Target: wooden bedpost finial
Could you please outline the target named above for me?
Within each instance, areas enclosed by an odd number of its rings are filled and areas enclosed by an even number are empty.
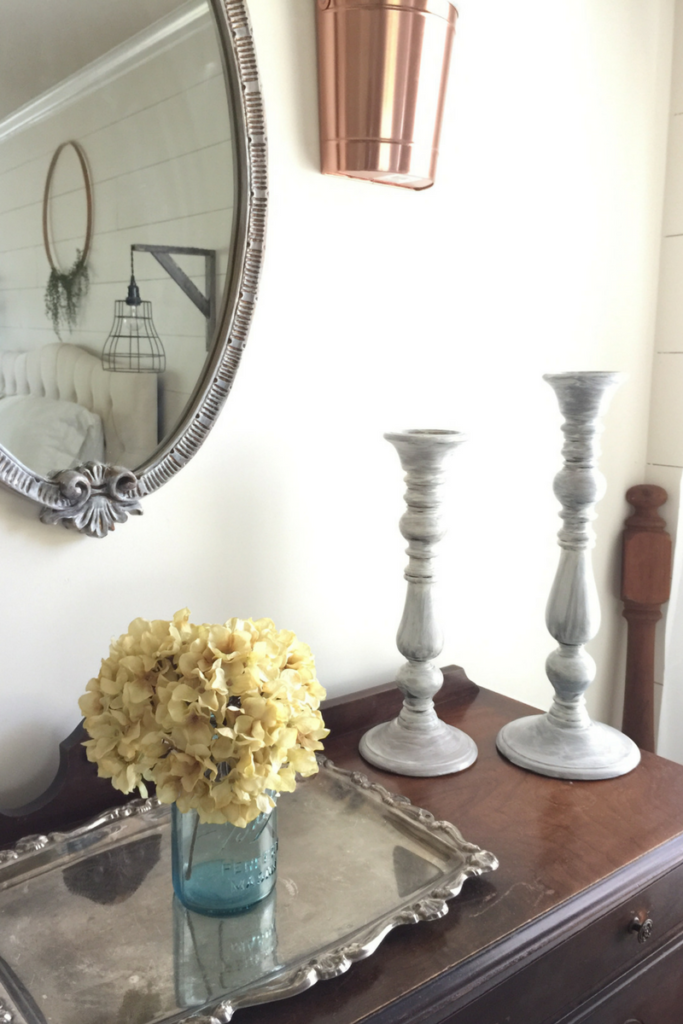
[[[669,499],[664,488],[654,485],[636,485],[627,491],[626,498],[636,511],[626,519],[623,541],[622,585],[621,594],[624,605],[623,615],[628,620],[628,638],[623,731],[643,749],[654,752],[654,665],[656,624],[662,618],[661,605],[669,600],[672,563],[672,541],[666,530],[666,523],[657,510]]]
[[[626,494],[626,499],[636,511],[626,520],[626,527],[632,527],[656,531],[664,531],[666,527],[666,522],[659,514],[657,510],[668,501],[668,495],[665,489],[656,485],[637,485],[630,488]]]

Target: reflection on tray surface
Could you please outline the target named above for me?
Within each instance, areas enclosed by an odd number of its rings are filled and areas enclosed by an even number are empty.
[[[68,890],[75,895],[82,896],[96,903],[104,905],[123,902],[136,892],[160,857],[161,847],[161,835],[148,836],[119,848],[111,849],[87,858],[63,871],[63,880]]]
[[[218,918],[196,914],[186,909],[175,898],[173,908],[174,940],[174,966],[176,997],[179,1007],[186,1008],[202,1006],[213,999],[235,991],[273,971],[277,964],[276,895],[275,891],[245,913]]]
[[[439,878],[442,873],[431,861],[402,846],[395,846],[393,852],[393,863],[399,897],[405,897],[416,891],[422,886]]]

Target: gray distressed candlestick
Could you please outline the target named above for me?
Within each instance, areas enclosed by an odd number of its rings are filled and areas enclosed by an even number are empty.
[[[443,637],[436,621],[433,602],[433,571],[434,547],[446,532],[440,517],[441,497],[445,460],[465,438],[460,432],[437,430],[413,430],[384,435],[397,449],[405,475],[407,490],[405,497],[408,508],[400,520],[400,530],[408,542],[409,563],[405,575],[408,585],[403,616],[397,635],[397,647],[407,660],[397,675],[397,683],[405,697],[402,710],[397,718],[370,729],[362,738],[359,747],[361,755],[370,763],[380,768],[408,776],[435,776],[464,770],[476,760],[477,748],[473,740],[463,732],[441,721],[434,710],[433,697],[443,684],[443,674],[433,661],[443,648]]]
[[[547,659],[546,672],[556,692],[549,713],[522,718],[506,724],[497,736],[498,750],[514,763],[542,775],[568,779],[592,780],[612,778],[629,772],[640,762],[640,752],[634,743],[618,730],[590,719],[583,694],[595,677],[595,663],[582,646],[597,634],[600,623],[600,606],[589,553],[596,540],[590,524],[595,517],[594,506],[604,493],[605,481],[597,469],[599,420],[623,375],[609,372],[579,372],[544,376],[555,391],[564,419],[564,466],[554,480],[554,492],[563,507],[560,515],[565,523],[557,536],[562,553],[546,611],[547,628],[560,645]]]

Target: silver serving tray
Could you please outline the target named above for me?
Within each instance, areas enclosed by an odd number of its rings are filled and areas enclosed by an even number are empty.
[[[496,857],[465,841],[457,829],[355,772],[346,772],[321,757],[321,771],[281,799],[278,810],[279,853],[277,886],[273,894],[246,914],[214,919],[186,912],[173,897],[170,861],[170,810],[155,800],[134,801],[70,832],[24,838],[10,851],[0,852],[0,1024],[226,1024],[238,1008],[295,995],[321,980],[341,975],[355,961],[369,956],[395,926],[436,919],[448,913],[447,901],[459,893],[466,878],[496,869]]]

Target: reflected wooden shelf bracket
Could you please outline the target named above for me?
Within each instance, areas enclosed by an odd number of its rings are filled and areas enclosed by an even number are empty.
[[[191,247],[145,244],[133,244],[130,249],[135,252],[143,252],[150,253],[205,317],[207,321],[206,332],[206,347],[208,352],[213,341],[216,319],[216,251]],[[176,255],[204,256],[205,260],[205,286],[206,294],[203,294],[172,257]]]

